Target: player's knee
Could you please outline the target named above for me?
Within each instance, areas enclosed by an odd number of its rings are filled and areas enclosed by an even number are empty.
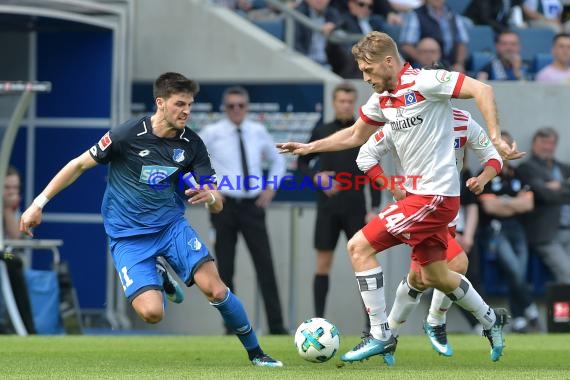
[[[227,286],[221,281],[220,280],[219,284],[216,284],[207,289],[203,289],[203,292],[210,302],[221,302],[227,298],[229,290]]]
[[[408,280],[408,285],[413,288],[421,291],[425,290],[427,287],[420,274],[421,273],[415,272],[410,272],[408,275],[407,282]]]
[[[138,314],[144,322],[151,324],[155,324],[160,322],[164,316],[164,311],[162,307],[150,306],[152,307],[141,307],[136,310]]]
[[[466,274],[468,267],[469,259],[468,261],[467,255],[464,253],[457,256],[451,261],[448,263],[449,269],[455,272],[462,274]]]
[[[348,241],[347,248],[348,254],[351,261],[352,263],[357,262],[363,260],[367,257],[365,250],[362,244],[359,240],[354,237]]]

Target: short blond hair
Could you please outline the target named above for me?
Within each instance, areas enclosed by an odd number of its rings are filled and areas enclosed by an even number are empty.
[[[361,60],[370,63],[383,60],[387,56],[392,56],[399,60],[400,58],[396,43],[388,34],[376,31],[374,31],[367,34],[352,47],[352,53],[357,61]]]

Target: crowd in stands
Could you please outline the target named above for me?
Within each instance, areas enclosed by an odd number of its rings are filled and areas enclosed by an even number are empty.
[[[531,80],[566,83],[570,81],[568,49],[570,26],[570,20],[561,0],[347,0],[282,0],[284,4],[309,18],[317,26],[313,29],[296,22],[295,30],[294,49],[344,78],[359,78],[360,74],[350,51],[356,37],[374,30],[386,32],[396,40],[405,59],[418,68],[425,57],[421,57],[420,42],[427,38],[437,41],[441,55],[440,60],[447,68],[486,80]],[[283,17],[276,8],[264,0],[210,0],[216,4],[226,6],[254,21],[263,18],[276,19],[280,30],[284,28]],[[328,38],[332,35],[350,37],[340,43],[337,38]],[[284,39],[284,32],[280,31],[278,38]]]

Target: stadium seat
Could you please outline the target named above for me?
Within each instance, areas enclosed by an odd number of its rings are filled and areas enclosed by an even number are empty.
[[[284,22],[283,18],[276,18],[274,19],[266,19],[254,20],[253,23],[257,26],[278,39],[284,42]]]
[[[495,51],[494,34],[493,30],[490,26],[486,25],[475,25],[472,27],[467,29],[469,37],[468,48],[470,54],[474,52],[487,52],[494,53]]]
[[[533,69],[534,73],[536,73],[546,66],[550,64],[553,60],[551,53],[540,53],[535,56],[533,63]]]
[[[496,257],[491,253],[483,249],[481,251],[481,266],[482,284],[487,295],[496,296],[504,296],[508,294],[508,286],[504,275],[498,265]]]
[[[530,28],[518,29],[516,30],[521,42],[521,54],[523,61],[532,62],[535,56],[540,53],[550,53],[552,42],[555,32],[548,28],[528,27]]]
[[[471,54],[471,60],[469,65],[468,70],[475,75],[489,62],[491,61],[494,56],[492,53],[483,51],[476,51]]]
[[[446,4],[451,10],[458,14],[462,15],[465,10],[471,1],[472,0],[453,0],[451,1],[447,1]]]
[[[544,296],[546,292],[546,284],[553,281],[553,277],[549,270],[539,257],[535,254],[531,250],[529,258],[529,264],[528,268],[529,272],[529,281],[532,286],[533,290],[533,294],[536,296]]]

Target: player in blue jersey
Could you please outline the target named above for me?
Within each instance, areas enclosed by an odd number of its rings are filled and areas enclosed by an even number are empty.
[[[156,111],[153,115],[128,121],[108,132],[90,149],[72,160],[59,171],[21,217],[20,230],[31,236],[31,229],[41,223],[42,209],[49,200],[76,180],[82,173],[98,164],[109,164],[109,178],[102,205],[102,214],[106,231],[109,237],[112,257],[127,298],[138,315],[147,323],[158,323],[164,318],[164,310],[162,280],[156,269],[158,255],[163,257],[188,287],[195,283],[222,316],[226,325],[236,334],[247,351],[251,361],[255,366],[281,367],[282,363],[270,357],[262,351],[242,303],[220,279],[214,260],[206,246],[184,217],[186,198],[190,204],[205,204],[211,213],[219,213],[223,209],[222,199],[216,189],[215,176],[206,148],[201,138],[186,126],[194,99],[199,89],[198,84],[180,74],[169,72],[161,75],[154,83],[154,95]],[[202,186],[192,186],[182,194],[178,191],[184,178],[191,176]]]

